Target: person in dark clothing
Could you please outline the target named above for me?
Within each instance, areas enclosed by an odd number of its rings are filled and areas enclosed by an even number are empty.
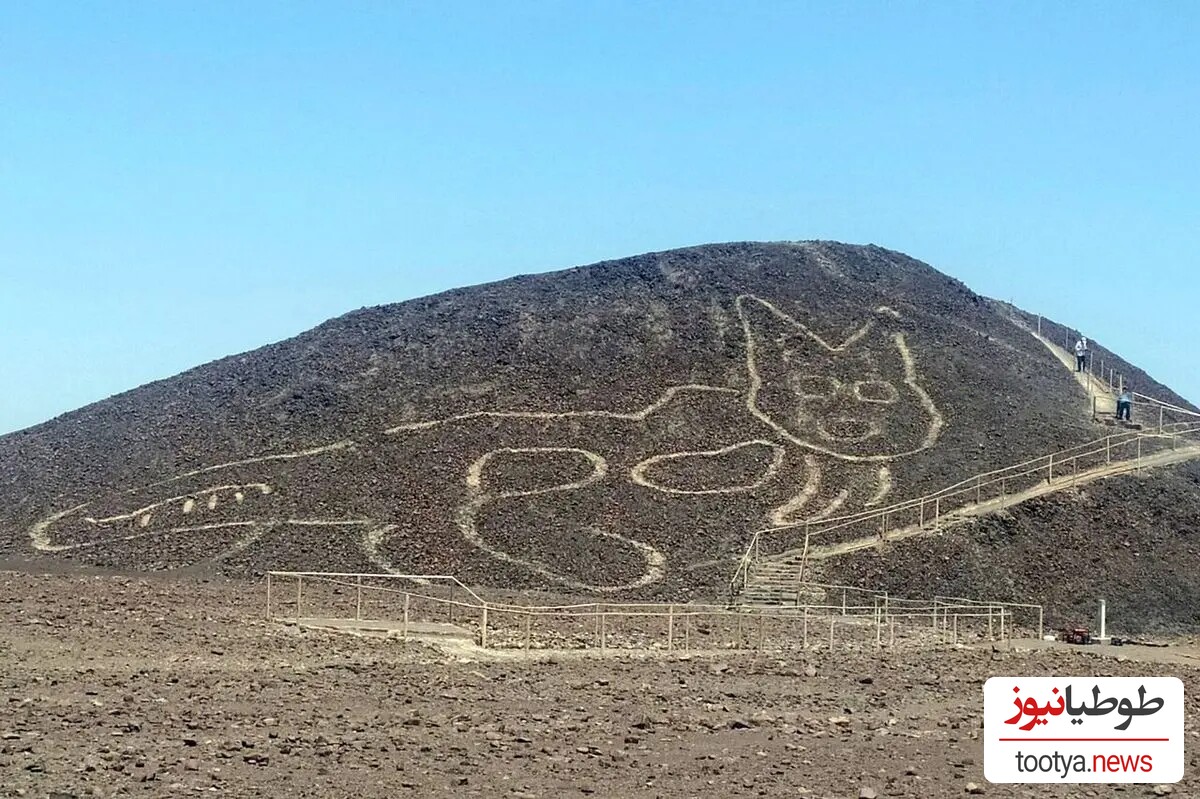
[[[1126,388],[1118,397],[1116,408],[1117,420],[1131,421],[1132,391]]]
[[[1085,371],[1087,355],[1087,342],[1086,338],[1080,338],[1075,345],[1076,365],[1076,371],[1079,372]]]

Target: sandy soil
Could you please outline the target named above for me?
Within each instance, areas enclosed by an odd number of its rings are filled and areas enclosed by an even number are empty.
[[[1165,663],[1139,662],[1134,647],[1116,657],[1080,650],[993,651],[991,647],[861,654],[815,650],[802,658],[752,653],[632,659],[564,657],[495,660],[443,653],[415,644],[286,626],[261,619],[261,585],[254,583],[98,576],[0,574],[0,681],[5,709],[0,716],[0,794],[16,796],[282,796],[691,797],[696,796],[957,797],[973,782],[990,796],[1142,796],[1149,786],[1010,787],[985,783],[980,739],[982,681],[995,674],[1179,675],[1188,691],[1188,777],[1173,790],[1179,796],[1200,795],[1195,742],[1200,671],[1184,653]]]

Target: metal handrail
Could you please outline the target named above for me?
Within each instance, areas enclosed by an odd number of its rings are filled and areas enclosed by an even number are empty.
[[[812,535],[826,533],[859,523],[888,517],[900,512],[924,507],[929,502],[935,503],[962,493],[975,492],[977,497],[984,487],[1046,470],[1052,483],[1054,463],[1078,462],[1079,458],[1104,453],[1111,455],[1113,449],[1135,442],[1150,439],[1176,438],[1200,432],[1200,422],[1177,422],[1164,426],[1162,431],[1130,431],[1111,435],[1002,468],[981,473],[921,497],[902,501],[886,507],[831,518],[767,527],[754,532],[729,582],[730,602],[739,592],[739,581],[742,588],[748,583],[750,568],[758,560],[762,541],[766,536],[804,528],[806,545]],[[1110,459],[1109,464],[1141,461],[1140,453],[1136,458]],[[939,519],[971,505],[967,504],[938,515]]]

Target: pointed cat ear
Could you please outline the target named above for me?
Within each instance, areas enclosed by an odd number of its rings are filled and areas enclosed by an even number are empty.
[[[868,334],[876,322],[871,317],[841,340],[828,341],[796,319],[769,302],[752,295],[740,295],[735,302],[747,336],[757,341],[780,341],[785,338],[801,336],[828,352],[840,352],[850,347]],[[892,314],[899,316],[894,310],[887,308],[883,318],[892,319]]]

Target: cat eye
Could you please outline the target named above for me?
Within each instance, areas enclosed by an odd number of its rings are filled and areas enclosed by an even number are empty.
[[[862,402],[884,404],[893,404],[899,400],[899,392],[890,382],[879,380],[864,380],[853,383],[853,392],[856,399]]]

